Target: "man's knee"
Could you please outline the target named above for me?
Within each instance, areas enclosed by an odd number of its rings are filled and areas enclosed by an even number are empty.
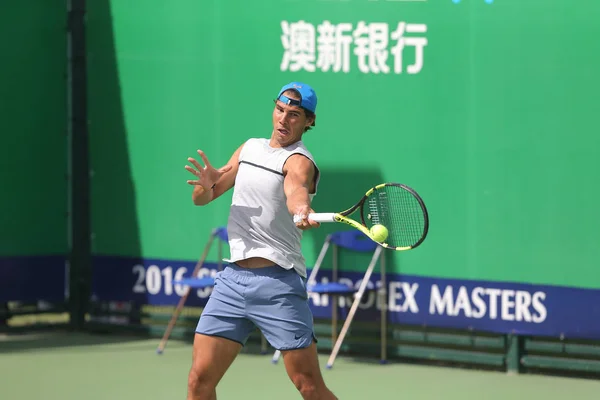
[[[201,371],[196,368],[192,367],[189,373],[188,380],[188,392],[200,398],[205,398],[209,399],[212,395],[216,388],[215,384],[210,378],[207,373]]]
[[[302,395],[304,399],[310,399],[315,397],[319,392],[319,386],[316,379],[310,375],[300,373],[296,373],[290,378],[298,390]]]

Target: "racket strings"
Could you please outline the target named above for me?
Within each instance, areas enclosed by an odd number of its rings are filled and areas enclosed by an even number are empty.
[[[377,200],[374,196],[370,196],[369,201],[370,218],[373,225],[378,224],[380,224],[379,209],[377,204]]]
[[[388,237],[386,241],[390,246],[399,247],[411,246],[419,242],[425,231],[425,217],[420,204],[416,197],[409,191],[399,186],[386,186],[375,191],[370,197],[368,204],[369,214],[365,221],[368,221],[369,228],[376,224],[384,225],[388,230]]]

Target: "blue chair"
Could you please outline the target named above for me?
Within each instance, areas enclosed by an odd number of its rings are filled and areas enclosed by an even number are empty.
[[[196,276],[200,270],[215,239],[219,239],[218,244],[218,271],[221,271],[223,267],[223,245],[228,243],[228,236],[226,227],[218,227],[213,230],[205,247],[204,252],[200,260],[197,264],[190,278],[186,278],[174,281],[175,284],[180,284],[188,286],[191,289],[200,289],[214,286],[214,277],[198,277]]]
[[[386,353],[387,345],[386,340],[387,322],[385,260],[385,255],[381,247],[361,232],[353,229],[353,230],[335,232],[327,236],[316,262],[307,281],[307,290],[309,294],[326,295],[332,297],[332,308],[331,329],[333,347],[332,352],[326,366],[328,369],[332,368],[334,362],[360,303],[365,292],[370,291],[376,291],[380,297],[381,310],[381,362],[385,364],[387,357]],[[358,253],[372,253],[371,259],[367,267],[359,288],[354,287],[338,282],[339,256],[340,250]],[[332,282],[316,283],[317,274],[330,247],[332,248]],[[353,298],[352,305],[338,337],[338,304],[340,295]],[[372,274],[379,260],[380,270],[381,287],[371,289],[367,287]],[[272,362],[277,363],[281,353],[277,350],[273,356]]]
[[[185,294],[181,297],[157,349],[157,354],[162,354],[172,331],[183,308],[192,289],[200,289],[214,286],[214,277],[196,277],[202,267],[215,240],[218,239],[218,270],[222,270],[222,251],[223,245],[228,243],[227,227],[218,227],[212,230],[211,234],[202,254],[191,275],[191,277],[173,281],[174,284],[181,284],[186,286]]]
[[[174,284],[186,285],[186,292],[181,298],[173,314],[157,350],[157,354],[162,354],[166,345],[167,341],[184,306],[191,289],[201,289],[214,286],[216,280],[212,277],[196,277],[202,267],[215,240],[218,239],[218,271],[223,270],[223,245],[228,243],[228,236],[226,227],[218,227],[212,231],[203,253],[200,259],[192,272],[191,277],[173,281]],[[267,341],[261,331],[261,352],[266,355],[267,349]]]

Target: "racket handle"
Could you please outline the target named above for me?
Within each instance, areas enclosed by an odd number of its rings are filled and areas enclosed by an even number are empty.
[[[335,213],[309,213],[308,218],[316,222],[322,223],[325,222],[335,222]],[[294,223],[298,223],[301,219],[299,215],[294,215],[293,219]]]

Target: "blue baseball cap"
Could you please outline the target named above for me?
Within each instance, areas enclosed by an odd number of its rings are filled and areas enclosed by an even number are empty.
[[[317,99],[316,93],[312,87],[307,84],[299,82],[292,82],[282,87],[277,98],[279,100],[286,104],[297,105],[313,113],[316,113]],[[300,101],[288,98],[288,97],[283,95],[284,91],[292,89],[298,92],[301,98]]]

